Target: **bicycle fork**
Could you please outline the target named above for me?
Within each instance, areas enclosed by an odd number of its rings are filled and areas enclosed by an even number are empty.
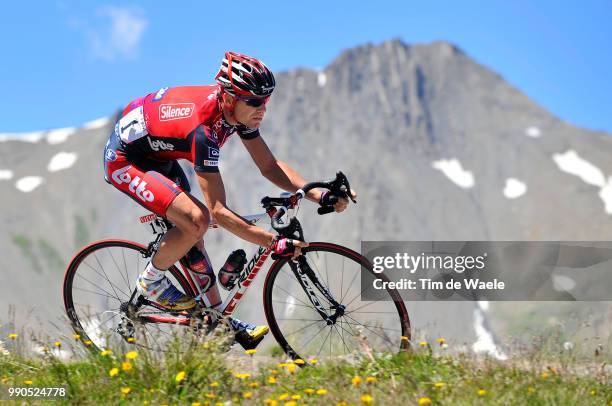
[[[306,294],[320,316],[326,321],[327,325],[335,324],[338,318],[344,315],[345,306],[338,303],[326,287],[321,283],[308,263],[306,259],[305,255],[300,255],[296,261],[292,259],[288,261],[292,271]],[[336,310],[332,315],[327,314],[325,307],[321,303],[317,294],[313,288],[313,286],[318,290],[331,305],[331,308]]]

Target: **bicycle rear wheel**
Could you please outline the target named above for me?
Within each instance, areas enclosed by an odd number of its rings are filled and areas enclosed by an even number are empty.
[[[136,287],[137,276],[143,270],[147,260],[147,248],[135,242],[120,240],[104,240],[90,244],[77,253],[70,263],[66,271],[63,288],[65,309],[75,331],[90,349],[120,348],[127,349],[136,346],[159,352],[165,351],[170,341],[175,337],[188,331],[181,324],[189,325],[188,314],[171,312],[144,305],[135,312],[130,313],[126,306]],[[193,295],[192,289],[177,267],[173,266],[165,273],[175,285],[181,287],[184,292]]]
[[[317,310],[292,270],[287,259],[277,260],[270,268],[264,285],[264,306],[268,323],[275,338],[286,354],[295,359],[312,360],[327,360],[348,359],[365,354],[372,356],[386,352],[395,352],[409,348],[410,338],[410,321],[405,305],[398,292],[393,289],[386,289],[385,294],[387,300],[369,301],[362,300],[362,296],[371,286],[362,288],[359,278],[362,272],[368,272],[378,279],[386,280],[385,275],[373,273],[371,264],[359,254],[349,249],[335,244],[317,242],[302,250],[318,281],[329,291],[336,302],[345,307],[341,315],[332,323],[328,323]],[[314,293],[327,314],[331,315],[336,309],[320,290],[314,289]]]

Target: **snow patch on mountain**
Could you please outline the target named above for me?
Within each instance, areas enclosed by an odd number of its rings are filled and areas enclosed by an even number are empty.
[[[433,161],[432,167],[441,171],[453,182],[462,188],[470,188],[474,186],[474,177],[471,171],[464,170],[460,162],[456,159],[444,160]]]
[[[577,153],[573,150],[569,150],[562,154],[553,154],[553,159],[561,171],[580,177],[584,182],[595,186],[604,187],[606,182],[603,172],[597,167],[583,158],[579,157]]]
[[[537,138],[541,137],[542,134],[540,128],[539,128],[535,126],[531,126],[525,129],[525,135],[532,138]]]
[[[96,129],[101,128],[109,124],[112,118],[108,117],[103,117],[92,121],[90,121],[84,124],[82,128],[90,130],[92,129]]]
[[[578,156],[574,150],[569,150],[562,154],[553,154],[553,158],[559,169],[565,172],[580,177],[586,183],[600,188],[598,195],[603,200],[605,207],[606,214],[612,214],[612,177],[606,178],[602,170],[586,160]]]
[[[51,131],[46,135],[46,139],[48,143],[53,145],[65,142],[68,138],[70,136],[76,133],[76,128],[72,127],[63,128],[57,129]]]
[[[505,360],[508,358],[496,345],[492,334],[487,328],[485,324],[485,318],[483,310],[477,307],[474,311],[474,322],[473,326],[478,340],[472,344],[472,350],[477,353],[485,353],[499,360]]]
[[[514,178],[507,178],[503,192],[504,196],[509,199],[514,199],[519,197],[525,194],[527,190],[526,184]]]
[[[0,133],[0,142],[13,141],[18,141],[34,143],[41,141],[42,139],[46,139],[48,143],[53,145],[64,142],[72,135],[76,133],[78,129],[74,127],[68,127],[51,130],[49,130],[21,133]],[[111,117],[104,117],[85,123],[81,128],[88,130],[97,129],[101,128],[107,125],[111,122]]]
[[[42,139],[44,135],[44,131],[36,131],[38,132],[18,133],[4,133],[0,134],[0,142],[11,141],[15,140],[25,142],[36,143]]]
[[[327,79],[326,74],[323,72],[319,72],[317,76],[317,82],[319,87],[321,87],[325,86]]]
[[[0,170],[0,180],[9,180],[13,178],[13,172],[10,170]]]
[[[51,172],[55,172],[61,170],[66,169],[72,166],[76,162],[77,158],[77,153],[60,152],[53,156],[48,165],[47,170]]]
[[[27,193],[31,192],[39,186],[44,182],[43,178],[38,176],[27,176],[20,179],[15,183],[15,187],[22,192]]]

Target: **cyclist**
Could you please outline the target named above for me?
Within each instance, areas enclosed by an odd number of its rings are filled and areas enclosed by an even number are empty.
[[[226,52],[216,78],[217,85],[163,88],[131,102],[123,111],[106,145],[104,156],[105,180],[147,209],[169,220],[175,226],[166,233],[156,253],[139,276],[137,285],[141,294],[167,308],[187,311],[195,306],[195,300],[179,291],[163,273],[180,259],[194,271],[206,276],[199,279],[202,290],[206,295],[200,296],[206,306],[215,307],[222,304],[212,267],[204,249],[203,238],[213,217],[220,226],[247,241],[270,248],[276,253],[285,256],[299,256],[301,248],[308,246],[306,242],[283,238],[279,239],[273,234],[244,220],[227,206],[224,185],[218,168],[220,149],[235,131],[238,135],[263,176],[282,189],[294,192],[307,182],[287,164],[275,158],[260,135],[259,126],[266,112],[266,105],[275,87],[274,76],[264,63],[254,58],[234,52]],[[176,159],[191,160],[207,205],[190,195],[189,183]],[[245,332],[253,341],[262,338],[268,331],[268,326],[256,326],[230,318],[233,330]],[[310,200],[329,205],[329,195],[313,189],[307,196]],[[348,206],[348,199],[341,198],[333,206],[340,213]]]

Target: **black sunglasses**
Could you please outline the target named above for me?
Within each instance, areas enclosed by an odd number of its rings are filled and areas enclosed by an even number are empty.
[[[270,97],[271,96],[261,97],[245,97],[237,95],[236,94],[236,99],[239,100],[244,101],[248,106],[253,107],[259,107],[265,104],[269,101]]]

